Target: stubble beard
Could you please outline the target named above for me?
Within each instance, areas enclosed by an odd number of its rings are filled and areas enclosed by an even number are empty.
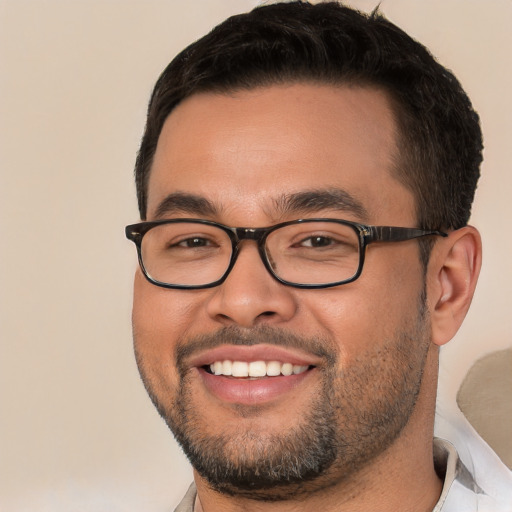
[[[419,394],[429,343],[425,303],[422,299],[418,317],[412,326],[399,332],[390,340],[375,344],[349,366],[340,370],[337,366],[338,356],[330,340],[302,338],[272,327],[258,327],[249,332],[235,327],[225,328],[213,334],[178,343],[177,360],[180,382],[172,402],[157,396],[141,357],[137,357],[142,379],[154,404],[182,447],[191,464],[212,489],[224,494],[264,501],[279,501],[324,489],[352,477],[388,448],[398,437],[412,414]],[[321,354],[326,362],[320,375],[320,387],[306,411],[297,411],[290,420],[292,426],[286,431],[269,433],[250,428],[234,433],[211,433],[200,409],[194,404],[190,373],[179,363],[190,346],[215,346],[225,343],[252,345],[262,341],[304,349]],[[185,349],[180,356],[180,346]]]

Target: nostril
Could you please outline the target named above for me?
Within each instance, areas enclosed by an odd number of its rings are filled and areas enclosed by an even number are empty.
[[[264,311],[266,312],[262,312],[259,316],[272,316],[276,314],[275,312],[271,311]]]

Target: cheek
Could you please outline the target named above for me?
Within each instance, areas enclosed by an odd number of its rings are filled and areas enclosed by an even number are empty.
[[[145,386],[150,395],[156,403],[169,405],[179,386],[179,376],[176,368],[175,357],[175,348],[178,340],[183,337],[196,322],[195,316],[196,312],[187,298],[187,292],[177,291],[158,287],[148,282],[138,270],[134,280],[134,293],[132,318],[134,347],[138,368]]]
[[[133,314],[133,324],[135,332],[158,336],[162,334],[172,336],[167,341],[172,342],[177,334],[191,324],[190,317],[195,313],[193,303],[188,296],[190,292],[168,289],[156,286],[148,282],[143,276],[141,272],[137,270],[134,281]]]
[[[188,331],[194,323],[195,311],[190,302],[186,300],[187,293],[158,287],[149,283],[138,270],[134,282],[134,292],[132,317],[134,344],[139,365],[143,365],[152,371],[157,368],[167,367],[174,364],[175,357],[174,352],[177,341],[181,336],[186,336]]]
[[[383,344],[394,339],[399,332],[408,330],[417,320],[419,305],[423,284],[420,266],[413,261],[398,259],[400,266],[393,261],[379,261],[378,264],[365,266],[362,276],[354,282],[338,288],[320,290],[316,293],[308,292],[302,296],[303,310],[309,310],[311,316],[310,322],[317,325],[335,341],[341,358],[346,360],[353,358],[378,344]],[[372,263],[371,258],[367,258],[367,263]]]

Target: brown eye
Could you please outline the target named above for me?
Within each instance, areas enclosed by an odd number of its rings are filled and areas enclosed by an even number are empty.
[[[311,247],[315,248],[324,247],[334,244],[336,242],[331,238],[323,236],[314,236],[303,240],[299,245],[307,247]]]
[[[193,248],[204,247],[212,245],[210,241],[205,238],[196,237],[192,238],[188,238],[179,242],[180,243],[178,243],[174,245],[178,247]]]

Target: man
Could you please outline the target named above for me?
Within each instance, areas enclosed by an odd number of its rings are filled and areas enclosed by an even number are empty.
[[[481,161],[482,143],[478,117],[456,79],[433,59],[427,50],[378,14],[366,16],[336,3],[311,4],[296,2],[263,6],[247,14],[231,18],[177,56],[160,77],[151,98],[146,128],[135,167],[141,223],[126,227],[127,236],[138,246],[140,267],[135,278],[133,322],[136,359],[147,391],[194,467],[195,482],[177,511],[281,510],[368,511],[508,511],[510,491],[483,488],[460,461],[451,444],[433,438],[439,347],[454,337],[471,303],[481,263],[481,242],[477,230],[467,225]]]

